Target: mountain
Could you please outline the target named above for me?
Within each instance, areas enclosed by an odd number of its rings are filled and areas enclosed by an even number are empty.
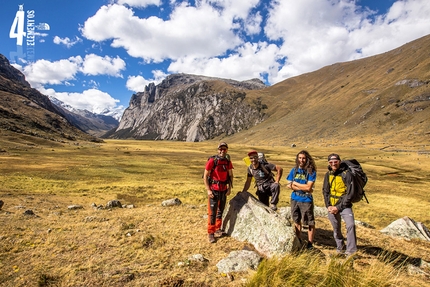
[[[149,84],[142,93],[134,94],[117,130],[107,136],[115,138],[164,139],[192,141],[201,141],[211,139],[227,139],[232,142],[260,145],[286,145],[312,142],[324,145],[339,144],[361,145],[371,143],[378,143],[385,147],[401,144],[405,145],[426,146],[430,141],[430,36],[429,35],[382,54],[358,60],[330,65],[313,72],[287,79],[271,87],[267,87],[255,80],[244,82],[182,74],[168,76],[160,85]]]
[[[114,111],[110,111],[106,110],[101,114],[96,114],[91,112],[87,110],[83,110],[74,108],[68,105],[54,97],[49,97],[52,103],[56,105],[59,108],[66,119],[75,126],[79,128],[89,134],[95,136],[100,137],[112,129],[117,128],[119,123],[118,119],[120,115]]]
[[[372,143],[378,143],[382,146],[398,145],[422,147],[427,146],[430,140],[430,34],[386,53],[358,60],[330,65],[313,72],[290,78],[261,91],[250,91],[247,95],[250,99],[261,98],[263,103],[267,105],[267,119],[253,128],[232,136],[228,141],[252,144],[289,145],[295,143],[305,144],[311,142],[327,145],[337,143],[357,145]]]
[[[258,97],[251,101],[246,100],[247,92],[254,89],[260,90],[266,88],[263,82],[257,79],[239,82],[232,80],[185,74],[175,74],[167,77],[157,86],[152,83],[145,87],[144,91],[133,95],[128,108],[124,112],[123,116],[117,129],[104,136],[111,138],[158,139],[188,141],[203,141],[222,135],[228,136],[252,127],[264,120],[266,108]]]
[[[356,146],[377,142],[383,148],[396,145],[426,147],[430,141],[430,34],[386,53],[358,60],[330,65],[313,72],[287,79],[267,88],[259,79],[240,82],[232,80],[184,74],[170,75],[158,85],[150,84],[142,92],[132,95],[129,106],[125,111],[118,126],[103,136],[107,138],[161,139],[187,141],[202,141],[212,139],[225,139],[233,143],[245,143],[249,145],[283,145],[315,143],[323,145],[340,144]],[[87,120],[91,115],[85,113],[72,117],[59,107],[51,103],[48,98],[29,86],[23,74],[11,66],[6,58],[0,54],[0,132],[29,135],[47,139],[95,139],[81,131],[85,129],[91,131],[101,127]],[[71,124],[78,117],[82,129],[78,129]]]
[[[71,124],[64,116],[61,110],[51,102],[47,96],[43,95],[35,89],[31,88],[24,75],[18,70],[11,66],[7,58],[0,54],[0,132],[3,138],[8,137],[13,139],[20,136],[29,136],[35,138],[56,141],[75,140],[99,141]]]

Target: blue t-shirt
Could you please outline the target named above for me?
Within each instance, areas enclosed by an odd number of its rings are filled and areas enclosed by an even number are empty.
[[[296,173],[296,168],[293,168],[290,172],[286,179],[290,182],[294,181],[297,182],[301,184],[305,184],[309,181],[315,182],[317,176],[316,171],[314,171],[310,174],[309,174],[304,170],[300,168],[298,168]],[[303,202],[312,202],[313,200],[312,194],[307,193],[300,190],[298,191],[293,191],[291,195],[291,199],[296,201]]]

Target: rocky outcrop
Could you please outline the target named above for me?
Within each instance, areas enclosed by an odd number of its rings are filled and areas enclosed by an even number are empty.
[[[4,55],[0,54],[0,76],[5,78],[20,85],[27,86],[25,87],[30,87],[30,84],[25,80],[25,76],[18,70],[12,66],[11,66],[9,61]]]
[[[261,99],[251,101],[247,99],[247,91],[254,89],[261,89],[265,87],[264,83],[256,79],[242,82],[201,76],[182,74],[177,74],[169,76],[158,85],[150,84],[146,86],[144,91],[133,95],[130,101],[129,107],[125,110],[119,125],[115,132],[108,136],[112,138],[158,139],[188,141],[203,141],[221,135],[230,135],[251,127],[263,121],[266,106],[261,103]]]
[[[291,224],[286,218],[275,212],[263,204],[256,198],[249,193],[244,191],[239,193],[228,202],[223,218],[223,230],[232,237],[240,241],[245,241],[252,244],[257,251],[266,257],[281,256],[299,249],[300,243],[294,232]]]
[[[430,241],[430,231],[425,225],[420,222],[416,222],[412,219],[406,216],[393,222],[385,228],[381,230],[382,233],[396,237],[400,237],[409,240],[413,239],[417,239],[426,241]]]

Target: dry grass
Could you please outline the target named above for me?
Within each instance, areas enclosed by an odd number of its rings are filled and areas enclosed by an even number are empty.
[[[6,202],[0,213],[2,231],[0,238],[0,285],[5,286],[241,286],[249,280],[249,286],[264,274],[275,278],[267,269],[281,269],[274,261],[266,261],[261,271],[225,277],[217,272],[216,263],[233,251],[253,247],[228,237],[221,238],[216,244],[210,245],[206,237],[206,197],[203,188],[202,175],[205,159],[215,153],[216,142],[198,143],[143,141],[110,141],[100,144],[91,143],[71,144],[64,143],[36,144],[0,140],[0,146],[3,151],[0,155],[0,199]],[[430,170],[429,154],[413,152],[387,152],[373,146],[357,148],[310,145],[306,147],[317,160],[318,174],[316,189],[320,190],[326,163],[326,155],[336,150],[345,158],[355,157],[361,161],[370,178],[367,190],[370,204],[358,203],[355,207],[356,219],[372,224],[376,229],[358,227],[359,255],[351,268],[354,274],[344,286],[357,286],[352,283],[359,278],[370,286],[380,278],[387,278],[387,286],[429,286],[427,279],[418,275],[407,275],[401,262],[412,262],[420,258],[430,262],[430,243],[393,239],[382,234],[378,231],[399,217],[408,216],[429,226],[428,205],[430,197],[425,182]],[[325,286],[339,286],[335,272],[343,262],[327,260],[329,254],[335,250],[331,228],[325,217],[317,220],[316,246],[323,256],[295,255],[288,258],[294,262],[293,273],[298,274],[289,286],[316,286],[323,281]],[[244,183],[246,167],[242,160],[249,149],[256,148],[264,152],[269,160],[284,167],[285,174],[292,167],[295,154],[303,147],[292,148],[281,146],[253,146],[231,143],[230,152],[235,168],[235,180],[234,193],[240,191]],[[135,204],[135,209],[97,210],[91,207],[92,203],[105,205],[111,199],[118,199],[124,204]],[[160,202],[177,196],[184,204],[174,207],[162,207]],[[195,254],[202,254],[208,261],[199,263],[188,258]],[[289,195],[285,191],[281,196],[280,207],[289,205]],[[85,208],[78,210],[68,210],[68,205],[80,204]],[[315,196],[316,204],[322,206],[322,196],[318,191]],[[22,213],[30,208],[37,216],[27,216]],[[300,266],[310,266],[308,271],[300,271]],[[316,275],[308,276],[313,269]],[[286,286],[282,281],[276,286]]]

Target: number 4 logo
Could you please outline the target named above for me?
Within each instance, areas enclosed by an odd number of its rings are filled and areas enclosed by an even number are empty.
[[[16,13],[16,15],[13,22],[10,31],[10,35],[9,33],[10,38],[16,38],[17,40],[17,44],[18,46],[22,46],[23,41],[23,37],[27,36],[26,35],[26,33],[24,30],[24,18],[25,20],[24,14],[23,5],[19,5],[19,9]]]

